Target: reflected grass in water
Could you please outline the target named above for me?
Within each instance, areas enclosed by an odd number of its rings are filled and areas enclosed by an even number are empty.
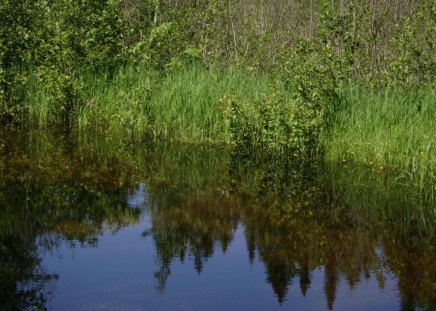
[[[266,272],[265,281],[270,284],[279,302],[285,302],[290,286],[299,286],[303,296],[310,292],[314,270],[322,268],[324,272],[324,292],[327,308],[334,308],[339,278],[345,278],[349,287],[353,288],[369,275],[376,278],[380,289],[391,272],[396,275],[403,305],[430,307],[434,305],[436,271],[433,262],[435,255],[435,225],[434,204],[425,197],[418,199],[412,187],[407,187],[385,172],[374,171],[367,167],[315,164],[308,166],[268,155],[255,154],[250,151],[174,145],[141,144],[130,140],[118,140],[45,132],[23,134],[11,132],[1,136],[3,147],[0,152],[2,166],[0,188],[2,206],[0,228],[2,267],[8,284],[5,296],[16,297],[14,284],[28,281],[27,277],[10,267],[6,259],[12,251],[21,254],[17,268],[27,267],[31,271],[38,271],[38,249],[50,250],[65,242],[97,247],[99,234],[108,226],[114,231],[137,222],[142,211],[127,206],[128,197],[140,183],[145,183],[148,194],[145,206],[153,226],[143,234],[154,241],[158,266],[155,275],[157,290],[163,291],[170,275],[171,267],[176,259],[190,263],[199,273],[208,267],[206,263],[217,251],[225,252],[233,242],[235,229],[241,224],[244,229],[248,262],[257,260],[263,264]]]
[[[316,115],[307,115],[308,120],[298,118],[289,123],[289,118],[304,112],[286,106],[295,101],[295,92],[274,81],[268,75],[244,71],[239,68],[218,69],[214,67],[207,69],[196,66],[174,70],[164,75],[143,66],[127,65],[120,68],[111,76],[100,73],[78,71],[71,75],[71,81],[78,85],[79,101],[68,110],[64,103],[51,103],[53,92],[30,71],[28,78],[28,90],[22,90],[25,103],[17,117],[21,116],[20,124],[34,123],[43,128],[58,123],[83,131],[91,131],[115,137],[128,137],[172,140],[192,143],[235,144],[243,142],[276,152],[289,143],[287,149],[299,148],[298,138],[313,140],[318,154],[330,162],[348,161],[373,166],[378,169],[395,169],[404,183],[413,184],[421,191],[425,191],[427,196],[435,196],[436,173],[435,108],[434,101],[436,88],[434,84],[412,89],[386,88],[382,90],[365,89],[355,85],[344,87],[336,109],[327,123],[320,124],[325,131],[323,139],[318,143],[318,129],[311,132],[311,124],[317,121]],[[226,101],[235,103],[224,109]],[[298,131],[308,132],[300,137]],[[67,113],[71,116],[58,119]]]
[[[382,171],[387,169],[397,173],[397,182],[416,186],[419,196],[425,196],[434,201],[436,197],[436,138],[435,134],[436,106],[433,101],[436,97],[436,88],[434,84],[419,89],[401,90],[388,88],[382,91],[370,91],[361,89],[357,87],[346,89],[344,97],[343,108],[335,115],[331,132],[325,143],[326,149],[325,159],[332,162],[347,162],[370,166],[376,170]]]

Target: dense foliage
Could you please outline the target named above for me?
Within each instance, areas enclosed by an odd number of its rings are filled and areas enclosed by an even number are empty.
[[[319,136],[329,129],[336,112],[344,106],[343,89],[350,84],[379,89],[389,87],[405,89],[433,83],[435,75],[436,4],[432,1],[312,0],[305,3],[297,0],[257,1],[208,0],[204,1],[169,0],[33,0],[0,0],[0,123],[31,118],[43,127],[51,123],[90,125],[106,129],[113,127],[135,128],[143,134],[170,136],[178,127],[189,128],[187,139],[203,138],[215,141],[262,146],[269,150],[290,150],[305,155],[319,152]],[[163,77],[198,65],[206,71],[212,68],[222,68],[221,73],[236,67],[244,76],[248,72],[269,76],[271,86],[263,96],[246,97],[230,88],[221,92],[219,98],[211,98],[203,93],[206,106],[197,109],[188,96],[176,103],[182,106],[169,109],[180,112],[180,116],[158,123],[163,106],[172,105],[172,97],[168,95],[169,104],[149,102],[154,93],[158,93]],[[108,84],[116,86],[116,94],[111,98],[94,92],[90,86],[104,90]],[[199,126],[190,118],[194,114],[210,116]],[[125,66],[132,68],[134,79],[125,79]],[[219,138],[209,134],[219,131],[225,133]],[[219,123],[225,126],[209,129]],[[233,83],[244,84],[240,78]]]
[[[104,222],[119,226],[128,221],[136,221],[138,215],[125,207],[119,199],[120,189],[130,188],[137,178],[148,178],[149,186],[158,189],[153,199],[165,209],[165,198],[174,188],[191,190],[218,184],[215,192],[229,199],[236,192],[254,198],[260,195],[276,203],[270,210],[278,215],[270,219],[265,216],[265,206],[254,199],[248,210],[237,210],[253,241],[252,250],[264,259],[268,269],[268,280],[280,294],[295,273],[293,266],[281,265],[281,258],[299,257],[291,245],[307,245],[298,234],[285,237],[279,234],[281,226],[313,233],[313,241],[336,240],[337,225],[366,234],[368,222],[373,232],[386,232],[385,249],[399,278],[409,272],[395,245],[399,236],[407,240],[412,249],[405,248],[403,253],[419,252],[412,242],[422,236],[434,241],[436,178],[436,111],[435,100],[436,40],[436,2],[431,0],[277,0],[271,1],[228,0],[0,0],[0,125],[29,123],[37,127],[62,126],[85,139],[89,129],[101,141],[112,141],[129,146],[132,138],[234,145],[226,162],[216,156],[214,161],[225,168],[218,170],[205,166],[205,156],[164,150],[148,156],[161,162],[158,166],[151,160],[134,158],[131,148],[108,147],[103,143],[66,145],[77,154],[73,159],[60,152],[61,135],[45,140],[41,133],[33,134],[41,139],[27,144],[36,148],[34,157],[13,153],[13,147],[19,143],[0,140],[0,164],[3,210],[20,219],[18,206],[28,206],[39,223],[30,217],[20,227],[14,218],[0,217],[1,284],[6,289],[0,296],[8,298],[3,306],[44,306],[45,301],[39,287],[17,292],[16,283],[29,278],[51,280],[57,276],[46,276],[38,268],[34,238],[48,228],[67,238],[92,243]],[[174,224],[187,218],[219,219],[210,226],[205,245],[192,249],[200,254],[196,267],[201,270],[202,256],[209,257],[213,241],[220,240],[224,249],[231,239],[232,226],[225,209],[217,209],[214,205],[200,213],[194,204],[183,206],[183,215],[178,209],[156,210],[152,216],[158,225],[149,233],[159,246],[163,236],[171,237],[172,229],[159,224],[167,218]],[[164,268],[155,276],[162,290],[168,276],[169,262],[188,247],[185,242],[198,235],[199,229],[192,225],[181,240],[175,236],[169,253],[163,246],[159,258]],[[307,159],[321,155],[336,168],[325,173],[328,184],[306,175],[294,158]],[[435,283],[423,284],[423,295],[407,280],[399,288],[417,301],[425,302]],[[59,205],[65,196],[81,198],[75,217],[69,219],[70,206]],[[435,249],[429,248],[428,255],[406,259],[428,267]],[[312,248],[320,253],[320,262],[327,263],[331,251],[316,244]],[[279,230],[272,234],[256,224],[267,219]],[[280,270],[289,272],[289,280],[275,279],[274,261]],[[24,195],[15,201],[16,193],[38,193],[38,199],[29,203]],[[27,177],[41,175],[53,181],[40,185]],[[114,196],[107,196],[95,183],[114,190]],[[357,245],[360,239],[352,237],[339,245]],[[315,223],[312,215],[318,212],[326,223]],[[267,151],[259,161],[252,155],[261,149]],[[284,252],[273,258],[268,249],[280,249]],[[325,197],[327,193],[347,204],[342,205]],[[57,183],[75,178],[84,184]],[[328,209],[318,210],[319,202],[328,202]],[[174,169],[161,169],[167,164],[172,168],[175,163],[184,163]],[[16,261],[23,261],[25,269],[17,268]],[[301,223],[295,223],[296,215],[304,216]],[[94,157],[85,156],[91,150],[99,154]],[[364,236],[373,245],[378,239]],[[305,259],[296,258],[295,263],[306,263]],[[51,159],[51,167],[40,166]],[[363,210],[357,201],[371,208]],[[31,239],[23,239],[26,229]],[[73,168],[82,168],[78,176]],[[19,161],[21,171],[14,171]],[[47,212],[54,206],[57,213]],[[381,192],[376,201],[372,195]],[[144,176],[144,166],[150,177]]]

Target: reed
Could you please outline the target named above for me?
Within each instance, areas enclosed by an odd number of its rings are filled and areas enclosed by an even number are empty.
[[[20,113],[41,128],[55,123],[72,126],[80,131],[97,132],[113,137],[142,138],[190,143],[235,144],[258,149],[264,148],[267,152],[295,155],[294,150],[304,150],[302,157],[321,151],[318,155],[331,163],[353,162],[369,166],[377,170],[395,172],[399,183],[412,184],[434,200],[436,193],[436,110],[434,103],[435,84],[407,90],[390,88],[379,91],[366,87],[349,86],[341,93],[341,102],[327,124],[296,98],[292,91],[273,81],[268,75],[244,70],[235,67],[226,69],[215,67],[209,68],[193,65],[172,70],[165,73],[155,71],[143,65],[130,65],[122,67],[112,74],[83,71],[67,76],[47,70],[42,72],[29,70],[29,74],[19,88],[14,89],[14,96],[23,98]],[[318,139],[319,131],[325,133]]]
[[[436,90],[434,85],[418,89],[408,90],[389,89],[379,92],[354,87],[347,90],[344,95],[344,106],[335,116],[330,135],[324,142],[326,149],[325,157],[328,161],[339,162],[354,162],[367,165],[379,171],[389,170],[398,174],[397,180],[401,183],[411,182],[420,189],[432,189],[427,193],[434,199],[436,191],[436,108],[433,101],[436,97]]]
[[[227,140],[229,133],[223,132],[223,116],[219,106],[219,100],[228,94],[237,94],[248,101],[260,97],[261,93],[271,92],[271,86],[267,76],[260,76],[236,69],[225,70],[213,68],[207,70],[197,66],[173,70],[165,75],[143,67],[126,66],[122,68],[111,78],[102,75],[86,74],[82,76],[83,93],[86,100],[78,115],[78,125],[82,128],[91,128],[111,132],[130,132],[135,136],[147,134],[152,137],[189,142],[211,142],[220,143]]]

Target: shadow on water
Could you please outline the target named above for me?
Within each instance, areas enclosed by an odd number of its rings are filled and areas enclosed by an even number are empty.
[[[166,284],[171,277],[171,268],[176,260],[190,264],[200,274],[207,268],[207,261],[218,252],[225,254],[231,245],[237,229],[243,227],[248,263],[261,262],[266,270],[265,280],[271,287],[279,303],[285,303],[290,287],[298,287],[302,296],[307,296],[314,284],[314,272],[322,269],[324,276],[322,282],[326,309],[334,309],[340,279],[352,289],[368,278],[376,278],[378,289],[383,290],[387,278],[394,274],[397,281],[399,299],[403,310],[436,308],[436,276],[436,227],[435,202],[426,201],[411,188],[398,182],[394,172],[379,172],[367,167],[312,163],[308,165],[246,151],[194,146],[156,145],[106,137],[71,135],[55,132],[45,133],[29,131],[22,133],[11,130],[0,134],[0,310],[43,309],[56,292],[54,284],[60,276],[49,272],[41,264],[42,255],[64,245],[68,247],[98,247],[99,235],[108,230],[115,234],[119,229],[140,223],[143,214],[150,215],[151,227],[143,232],[144,237],[154,242],[157,268],[154,275],[157,291],[164,293]],[[130,197],[141,184],[147,185],[146,208],[132,208],[128,203]]]

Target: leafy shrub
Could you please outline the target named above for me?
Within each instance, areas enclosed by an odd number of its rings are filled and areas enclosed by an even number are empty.
[[[403,19],[400,23],[396,24],[394,36],[390,42],[392,47],[387,58],[387,69],[383,75],[384,84],[390,85],[407,87],[420,85],[433,82],[436,74],[436,57],[434,35],[436,32],[436,3],[432,2],[428,3],[424,2],[417,8],[413,20],[409,17]]]
[[[224,116],[224,131],[228,132],[232,144],[239,146],[248,146],[279,154],[287,152],[291,153],[296,157],[304,157],[317,155],[318,149],[318,140],[323,129],[324,125],[323,110],[315,109],[312,105],[291,99],[284,99],[279,92],[277,92],[268,96],[264,95],[262,99],[251,103],[245,103],[237,97],[227,96],[220,101],[220,105]]]

